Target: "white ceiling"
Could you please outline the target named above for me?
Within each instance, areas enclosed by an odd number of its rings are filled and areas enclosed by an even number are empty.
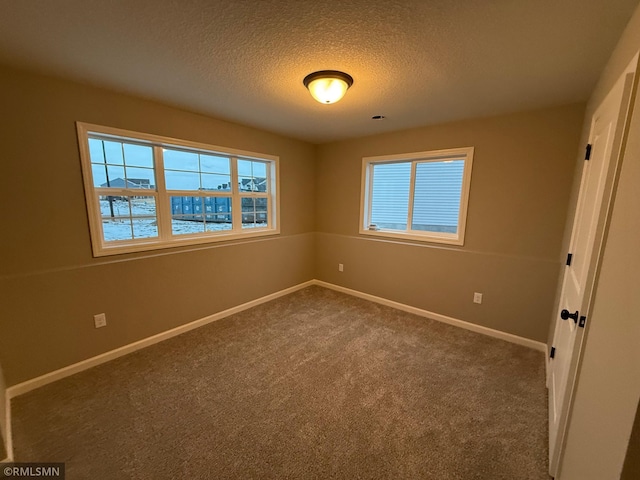
[[[638,0],[184,0],[0,0],[0,63],[35,70],[149,98],[183,108],[317,143],[461,119],[562,104],[586,100]],[[316,103],[302,84],[302,79],[312,71],[337,68],[352,75],[355,83],[341,102],[329,106]],[[386,115],[383,121],[371,120],[372,115]]]

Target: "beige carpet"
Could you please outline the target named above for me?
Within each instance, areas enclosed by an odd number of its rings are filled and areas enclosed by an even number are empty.
[[[12,400],[15,461],[66,461],[67,479],[462,479],[547,480],[547,428],[544,354],[318,287],[311,287],[42,388]]]

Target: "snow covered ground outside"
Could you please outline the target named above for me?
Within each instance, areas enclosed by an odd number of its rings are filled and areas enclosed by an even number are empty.
[[[104,237],[105,241],[128,240],[135,238],[152,238],[158,236],[155,201],[154,197],[144,197],[140,198],[130,198],[130,202],[119,198],[112,200],[111,204],[106,198],[100,200]],[[231,223],[210,223],[172,219],[172,231],[174,235],[194,234],[207,232],[231,230]],[[266,226],[263,224],[244,223],[242,228],[252,228]],[[113,208],[113,218],[112,218],[111,208]]]

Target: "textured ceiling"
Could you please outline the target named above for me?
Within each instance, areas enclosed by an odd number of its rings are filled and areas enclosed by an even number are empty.
[[[454,120],[568,103],[586,100],[638,0],[252,0],[0,0],[0,63],[26,68],[149,98],[180,107],[317,143]],[[354,78],[354,84],[342,101],[333,105],[322,105],[313,100],[301,82],[308,73],[323,69],[344,70]],[[371,120],[372,115],[385,115],[385,120]]]

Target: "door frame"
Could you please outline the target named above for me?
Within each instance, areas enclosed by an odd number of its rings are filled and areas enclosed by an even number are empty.
[[[605,97],[593,111],[590,122],[588,143],[591,143],[596,117],[602,106],[608,99],[611,92],[622,83],[622,100],[612,146],[610,161],[605,174],[606,178],[602,200],[600,207],[594,241],[593,252],[586,283],[583,303],[585,307],[581,313],[587,316],[587,321],[582,335],[578,338],[570,362],[565,394],[562,405],[556,438],[554,452],[549,451],[549,474],[553,477],[557,477],[564,453],[567,430],[573,407],[576,388],[580,375],[580,367],[584,353],[583,349],[590,325],[589,317],[594,303],[593,293],[598,277],[612,211],[615,193],[632,113],[633,101],[636,95],[639,74],[638,67],[640,52],[637,52]],[[565,280],[566,271],[563,267],[563,272],[558,284],[558,294],[554,307],[553,331],[555,336],[558,308],[561,298],[561,290]],[[551,359],[547,354],[547,387],[549,382],[551,367]],[[582,176],[576,178],[576,184],[581,185]],[[571,225],[571,231],[573,232],[575,212]]]

